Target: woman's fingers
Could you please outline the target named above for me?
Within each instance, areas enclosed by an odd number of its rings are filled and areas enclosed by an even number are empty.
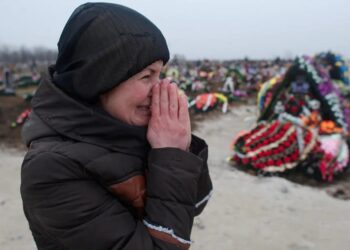
[[[160,85],[160,115],[163,116],[168,116],[169,112],[169,102],[168,89],[169,81],[163,80],[163,81]]]
[[[170,118],[178,119],[178,109],[179,103],[178,105],[179,100],[178,97],[178,93],[177,86],[173,83],[171,84],[169,84],[169,89],[168,87],[169,93],[169,112]]]
[[[186,96],[183,93],[179,95],[179,120],[182,124],[186,124],[189,123],[189,118],[188,105],[188,101]]]
[[[157,118],[160,114],[160,84],[158,83],[154,85],[152,89],[152,105],[151,103],[152,109],[151,107],[152,116],[157,116]]]
[[[187,97],[183,94],[179,94],[176,85],[171,86],[168,80],[163,80],[162,83],[154,87],[152,94],[152,117],[157,119],[151,119],[150,123],[148,127],[147,137],[152,148],[159,148],[172,147],[184,150],[188,150],[191,139],[191,130],[188,107]]]

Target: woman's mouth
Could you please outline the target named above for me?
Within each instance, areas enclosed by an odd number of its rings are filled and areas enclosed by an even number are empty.
[[[138,109],[141,114],[149,116],[151,115],[151,110],[150,106],[138,106]]]

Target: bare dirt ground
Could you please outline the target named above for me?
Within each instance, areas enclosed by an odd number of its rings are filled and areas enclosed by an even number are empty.
[[[209,166],[214,186],[214,193],[206,209],[195,221],[192,236],[194,243],[191,249],[198,250],[230,250],[234,249],[241,250],[350,250],[349,232],[350,228],[350,201],[333,198],[329,194],[340,188],[344,194],[348,192],[346,188],[349,183],[346,178],[333,185],[318,185],[314,187],[297,184],[282,178],[276,177],[265,178],[253,176],[238,170],[229,165],[225,160],[231,153],[229,145],[234,135],[241,130],[251,127],[256,120],[255,106],[247,105],[232,106],[230,112],[224,115],[215,112],[206,117],[203,113],[194,117],[195,133],[206,139],[209,146]],[[0,249],[9,250],[32,250],[36,249],[22,211],[22,205],[19,192],[20,180],[20,165],[26,149],[22,146],[18,148],[19,139],[14,135],[19,134],[19,128],[11,132],[4,127],[3,121],[8,122],[12,119],[1,116],[8,113],[3,107],[0,98],[0,120],[3,126],[0,131],[0,142],[8,142],[0,147],[0,212],[1,216],[0,231]]]

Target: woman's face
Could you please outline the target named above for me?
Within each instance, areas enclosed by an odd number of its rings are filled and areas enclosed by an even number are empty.
[[[163,65],[163,61],[157,61],[148,66],[143,70],[109,91],[101,95],[100,99],[103,108],[113,117],[128,124],[138,126],[147,126],[151,116],[151,109],[150,109],[152,93],[152,88],[159,80],[159,76]]]

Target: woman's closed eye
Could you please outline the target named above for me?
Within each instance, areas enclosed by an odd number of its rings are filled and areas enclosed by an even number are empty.
[[[149,74],[145,74],[147,75],[144,75],[140,78],[143,79],[148,79],[152,76]]]

